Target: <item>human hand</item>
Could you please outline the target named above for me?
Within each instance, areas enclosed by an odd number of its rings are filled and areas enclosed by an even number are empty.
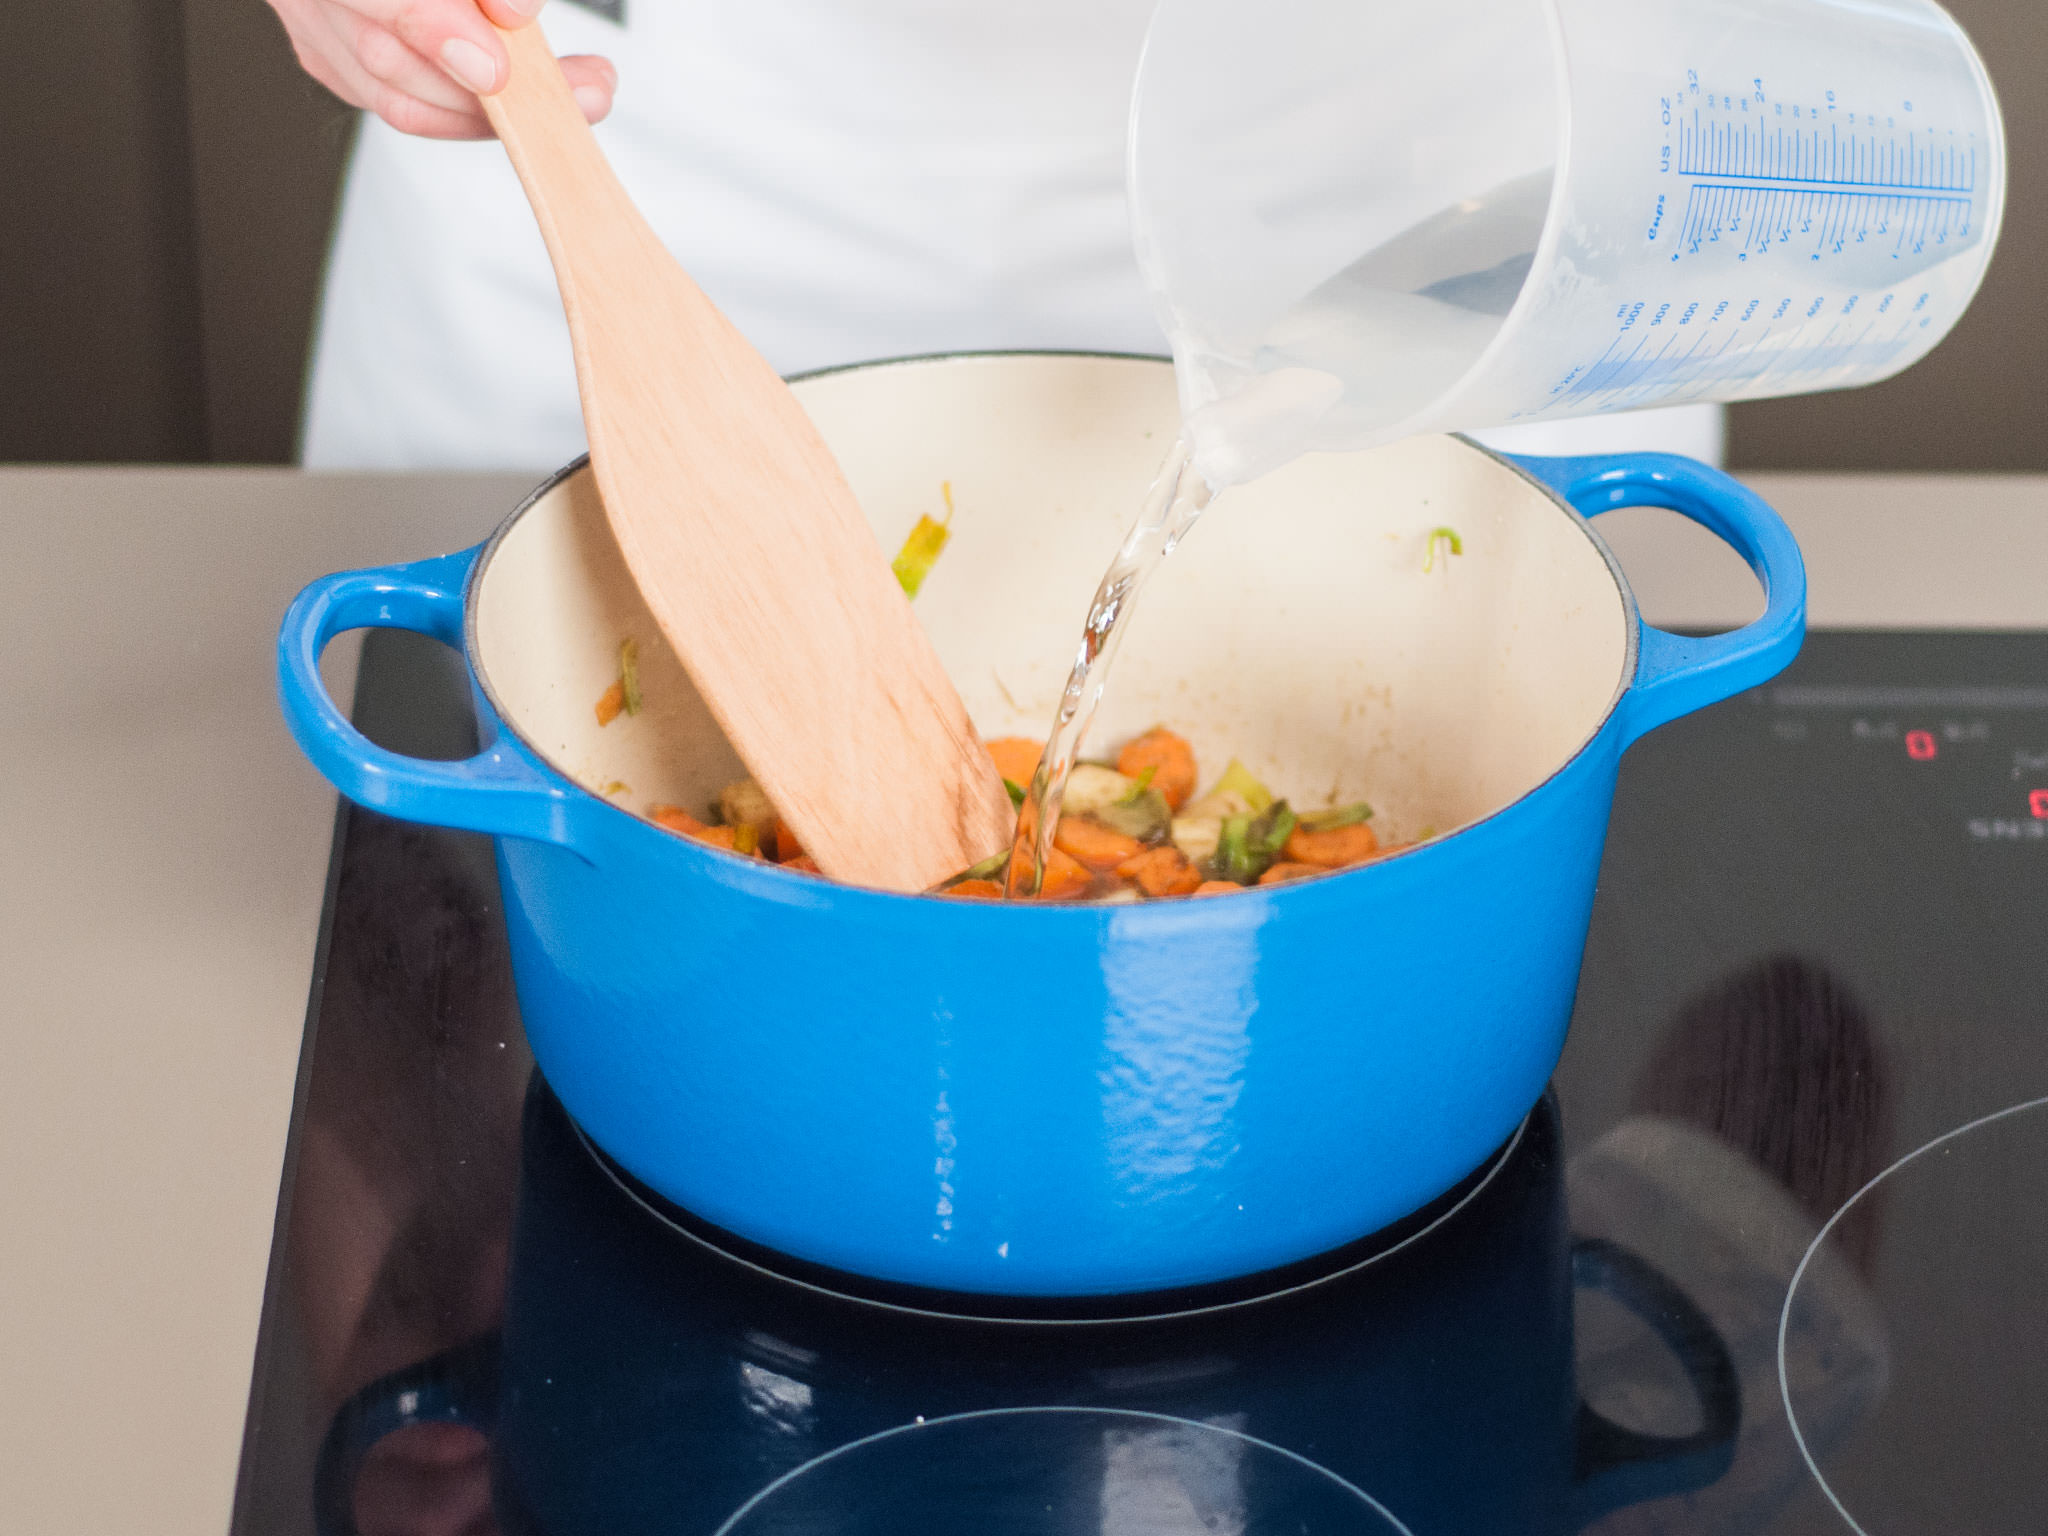
[[[432,138],[469,139],[490,137],[492,131],[476,97],[501,89],[508,75],[509,57],[492,24],[509,29],[531,24],[543,0],[267,0],[281,19],[304,69],[343,100],[369,110],[401,132]],[[562,57],[562,70],[586,119],[596,123],[608,114],[617,80],[614,66],[600,55]]]

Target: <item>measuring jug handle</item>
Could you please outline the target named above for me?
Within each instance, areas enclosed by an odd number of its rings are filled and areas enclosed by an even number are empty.
[[[1638,658],[1633,682],[1620,707],[1626,745],[1659,725],[1755,686],[1780,672],[1798,653],[1805,631],[1806,579],[1803,560],[1793,535],[1778,514],[1756,494],[1731,477],[1697,461],[1677,455],[1636,453],[1581,457],[1509,457],[1514,464],[1554,491],[1587,519],[1624,507],[1659,507],[1678,512],[1722,538],[1741,555],[1764,587],[1767,610],[1754,622],[1726,634],[1687,637],[1638,622]]]

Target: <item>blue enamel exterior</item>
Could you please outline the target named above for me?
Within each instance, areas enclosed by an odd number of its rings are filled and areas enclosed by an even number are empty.
[[[1764,680],[1789,662],[1803,635],[1804,575],[1795,542],[1773,511],[1729,478],[1684,459],[1638,455],[1615,459],[1517,460],[1519,467],[1589,516],[1620,505],[1668,505],[1714,530],[1744,554],[1769,592],[1766,615],[1734,634],[1692,640],[1641,627],[1632,682],[1596,736],[1549,780],[1494,816],[1409,852],[1348,873],[1218,900],[1101,908],[947,902],[837,886],[677,839],[589,795],[543,765],[476,692],[484,750],[460,764],[400,759],[364,741],[319,685],[319,650],[343,628],[395,624],[461,644],[463,594],[480,552],[316,581],[287,613],[279,648],[284,712],[308,757],[350,798],[396,816],[495,833],[521,1011],[536,1059],[561,1100],[592,1137],[647,1184],[698,1215],[759,1243],[851,1272],[955,1291],[1074,1295],[1196,1284],[1279,1266],[1372,1232],[1446,1191],[1504,1140],[1540,1096],[1564,1044],[1620,753],[1647,728]]]

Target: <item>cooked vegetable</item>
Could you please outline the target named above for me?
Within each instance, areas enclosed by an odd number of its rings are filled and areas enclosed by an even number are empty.
[[[1134,883],[1145,896],[1155,898],[1192,894],[1203,882],[1200,873],[1177,848],[1167,845],[1148,849],[1117,867],[1115,872],[1120,877]]]
[[[1223,818],[1215,852],[1210,862],[1211,868],[1221,877],[1243,883],[1255,878],[1258,872],[1248,845],[1248,837],[1251,819],[1248,814]]]
[[[1261,808],[1253,806],[1241,793],[1216,788],[1183,808],[1176,819],[1219,820],[1232,815],[1248,815]]]
[[[1091,818],[1063,815],[1055,831],[1055,848],[1096,871],[1109,871],[1138,856],[1143,850],[1143,845],[1136,839],[1121,833]]]
[[[1129,793],[1094,813],[1095,819],[1117,832],[1145,843],[1157,842],[1167,835],[1171,822],[1171,812],[1165,798],[1158,789],[1149,787]]]
[[[1069,774],[1061,806],[1062,816],[1097,816],[1110,809],[1132,792],[1135,782],[1110,768],[1083,761],[1074,765]]]
[[[756,781],[749,778],[727,784],[719,793],[717,804],[720,817],[725,823],[735,825],[744,823],[762,827],[771,826],[779,820],[779,816],[765,792]]]
[[[1047,860],[1037,900],[1057,900],[1084,895],[1094,887],[1095,877],[1088,868],[1056,845]],[[1023,895],[1021,871],[1012,869],[1008,882],[1009,894],[1014,897]]]
[[[603,793],[607,798],[620,794],[630,793],[629,786],[622,781],[613,780],[604,785]]]
[[[914,599],[950,538],[950,525],[954,512],[950,482],[942,482],[942,493],[946,506],[945,521],[936,521],[928,515],[921,515],[892,563],[892,568],[907,598]]]
[[[1219,816],[1177,817],[1170,822],[1170,837],[1174,845],[1192,862],[1202,864],[1209,862],[1215,854],[1224,820]]]
[[[1372,829],[1361,821],[1342,825],[1326,830],[1314,828],[1304,819],[1294,830],[1285,843],[1283,853],[1287,860],[1326,869],[1340,868],[1367,861],[1378,849],[1377,839]]]
[[[796,836],[778,816],[770,829],[769,842],[778,861],[784,863],[792,863],[806,856]]]
[[[990,854],[978,864],[971,864],[938,888],[938,895],[950,895],[954,889],[980,881],[993,885],[998,896],[1006,884],[1010,862],[1010,850],[1006,849]]]
[[[1009,778],[1005,777],[1002,782],[1014,809],[1021,809],[1026,797],[1026,791],[1023,786]]]
[[[643,704],[637,667],[638,648],[636,639],[629,637],[621,641],[619,648],[620,682],[624,712],[629,716],[637,716],[641,711]]]
[[[1426,574],[1433,570],[1439,543],[1447,544],[1450,556],[1463,556],[1462,541],[1457,531],[1447,526],[1440,526],[1430,531],[1423,570]]]
[[[1258,816],[1233,816],[1224,820],[1211,867],[1216,875],[1246,884],[1258,878],[1274,860],[1295,828],[1296,820],[1285,800],[1274,802]]]
[[[607,726],[624,710],[625,692],[623,683],[615,679],[596,703],[595,716],[600,728]]]
[[[1076,763],[1070,774],[1037,900],[1109,904],[1212,895],[1317,876],[1371,862],[1408,845],[1382,845],[1369,823],[1373,808],[1363,800],[1299,815],[1234,758],[1208,793],[1175,809],[1168,791],[1177,778],[1193,789],[1193,758],[1184,739],[1160,726],[1124,746],[1117,759],[1130,773],[1096,762]],[[679,806],[651,803],[644,814],[664,829],[741,855],[775,859],[783,868],[819,873],[758,782],[743,778],[723,786],[710,810],[711,825]],[[942,884],[933,893],[983,899],[1023,899],[1029,871],[1006,847]],[[1014,805],[1029,799],[1023,784],[1038,770],[1041,743],[1011,736],[986,743]],[[616,779],[605,786],[606,795],[628,792]]]
[[[987,742],[986,747],[1001,776],[1020,786],[1028,786],[1043,754],[1043,743],[1020,737],[1003,737]]]
[[[1344,806],[1300,815],[1299,820],[1302,826],[1316,832],[1329,831],[1349,826],[1369,820],[1373,814],[1371,806],[1363,801]]]
[[[1156,786],[1170,808],[1178,810],[1194,792],[1197,778],[1196,760],[1191,745],[1183,738],[1163,727],[1155,727],[1124,746],[1117,759],[1117,770],[1126,776],[1135,777],[1148,771],[1156,776]]]
[[[1273,802],[1272,792],[1234,757],[1205,799],[1221,794],[1235,795],[1242,799],[1247,810],[1263,813]]]

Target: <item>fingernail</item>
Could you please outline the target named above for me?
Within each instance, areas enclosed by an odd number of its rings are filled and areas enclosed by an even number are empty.
[[[485,50],[471,41],[459,37],[446,40],[439,51],[442,64],[457,81],[480,95],[492,92],[497,87],[497,71],[495,62]]]
[[[608,101],[607,93],[595,86],[584,85],[574,89],[573,94],[578,106],[587,119],[594,120],[607,109]]]
[[[505,6],[522,17],[531,18],[537,15],[546,0],[501,0]]]

